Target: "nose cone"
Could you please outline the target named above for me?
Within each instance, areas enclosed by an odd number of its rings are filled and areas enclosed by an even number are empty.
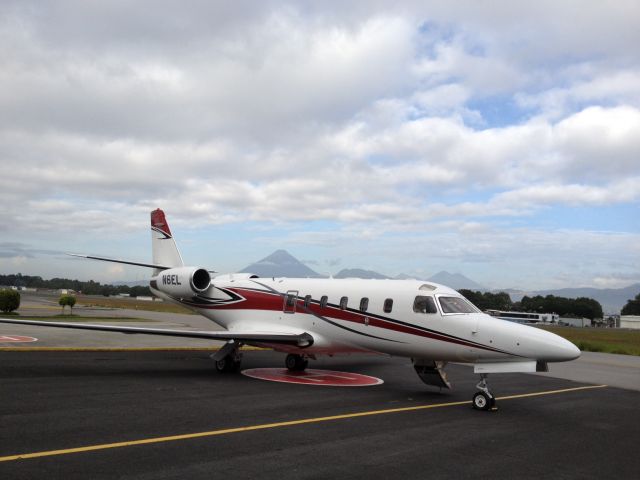
[[[567,360],[574,360],[580,357],[581,356],[581,352],[579,348],[574,344],[571,342],[567,341],[570,347],[570,352],[568,353]]]
[[[547,331],[539,330],[539,332],[544,334],[539,340],[538,345],[539,353],[538,360],[553,362],[558,362],[569,361],[577,359],[581,354],[580,350],[571,342],[557,335]]]

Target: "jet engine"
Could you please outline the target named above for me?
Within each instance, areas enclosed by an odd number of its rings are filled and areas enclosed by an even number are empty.
[[[211,278],[209,272],[205,269],[197,267],[179,267],[170,269],[163,271],[150,281],[151,287],[169,295],[176,297],[191,297],[197,294],[207,291],[211,283]]]

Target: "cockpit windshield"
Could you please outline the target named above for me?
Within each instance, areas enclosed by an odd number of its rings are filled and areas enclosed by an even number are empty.
[[[454,314],[477,313],[478,311],[474,306],[465,299],[461,297],[439,296],[438,299],[443,313],[448,314]]]

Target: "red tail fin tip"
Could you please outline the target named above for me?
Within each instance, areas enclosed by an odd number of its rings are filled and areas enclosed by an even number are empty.
[[[159,208],[151,212],[151,227],[161,231],[168,236],[171,237],[172,235],[167,222],[166,221],[164,211]]]

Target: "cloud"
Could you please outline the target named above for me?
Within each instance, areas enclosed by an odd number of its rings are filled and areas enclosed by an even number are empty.
[[[276,222],[330,220],[347,224],[371,222],[397,225],[423,223],[439,217],[513,216],[556,205],[578,206],[623,204],[638,201],[639,194],[636,152],[640,150],[640,110],[630,107],[590,107],[555,124],[533,120],[523,125],[477,131],[452,118],[426,118],[369,127],[364,116],[304,144],[266,150],[261,154],[243,152],[238,145],[217,141],[196,145],[185,143],[149,143],[137,140],[92,143],[83,137],[49,134],[35,138],[24,134],[0,134],[8,151],[16,152],[13,167],[3,172],[1,197],[5,203],[28,205],[27,211],[5,211],[0,216],[16,227],[31,225],[41,229],[108,228],[115,223],[133,229],[129,220],[119,220],[117,211],[127,204],[140,213],[167,204],[179,217],[197,217],[200,222],[215,224],[248,221],[271,221]],[[473,189],[487,200],[444,203],[439,199],[459,189]],[[83,210],[77,208],[78,200],[84,204]]]
[[[640,283],[640,274],[632,275],[606,275],[597,276],[593,277],[592,282],[593,285],[598,288],[612,289],[623,288],[633,283]]]
[[[565,84],[568,80],[570,86],[546,88],[540,92],[530,93],[526,92],[514,94],[514,99],[521,107],[539,110],[539,114],[547,118],[556,119],[561,118],[572,111],[593,103],[607,105],[640,105],[640,70],[623,68],[612,71],[604,66],[586,64],[571,68],[565,75]]]
[[[381,247],[396,235],[428,244],[435,231],[446,247],[441,258],[490,263],[495,255],[489,235],[468,249],[461,238],[482,236],[498,227],[516,239],[525,222],[553,209],[637,206],[639,199],[640,106],[638,4],[624,1],[615,6],[545,1],[524,5],[501,2],[405,2],[398,6],[383,2],[341,2],[338,14],[334,2],[265,2],[228,5],[197,2],[189,9],[168,2],[99,4],[67,1],[54,3],[4,2],[0,8],[0,110],[0,202],[13,207],[0,210],[0,230],[7,241],[57,241],[56,249],[74,245],[73,231],[102,242],[138,232],[149,210],[165,206],[178,226],[261,228],[267,238],[284,230],[294,234],[283,241],[340,247],[340,243],[364,241],[381,246],[380,262],[396,261],[394,251]],[[524,242],[541,256],[545,250]]]
[[[124,38],[131,37],[132,44],[122,43],[122,37],[113,42],[99,28],[96,34],[74,24],[73,20],[84,23],[83,14],[90,18],[103,14],[113,18],[116,35],[142,21],[137,10],[121,12],[109,8],[95,11],[79,5],[75,15],[65,19],[56,7],[41,6],[43,13],[54,15],[53,22],[42,22],[38,14],[9,18],[3,24],[5,36],[13,40],[4,49],[9,60],[0,78],[5,94],[0,96],[0,104],[5,112],[5,127],[30,131],[62,131],[108,139],[121,138],[169,139],[194,141],[219,136],[271,142],[299,125],[300,120],[319,122],[342,120],[374,99],[394,92],[404,84],[414,50],[411,25],[402,18],[370,17],[355,25],[328,25],[303,16],[293,9],[285,7],[266,12],[260,21],[248,22],[251,27],[235,31],[225,28],[220,32],[189,15],[185,20],[202,28],[192,33],[180,28],[178,33],[188,39],[181,50],[170,36],[175,25],[169,24],[167,30],[143,28],[140,32],[128,31]],[[216,9],[206,8],[202,15],[217,15]],[[160,47],[169,43],[173,44],[166,52]],[[153,38],[143,38],[146,32]]]
[[[30,245],[18,242],[0,242],[0,257],[5,258],[34,258],[43,255],[60,255],[64,253],[60,251],[34,248]]]
[[[536,185],[499,194],[491,200],[490,205],[505,208],[509,206],[516,209],[523,209],[541,207],[551,205],[587,206],[599,206],[620,203],[629,203],[640,199],[640,177],[627,179],[602,187],[574,184],[567,184],[563,185],[557,184]]]

